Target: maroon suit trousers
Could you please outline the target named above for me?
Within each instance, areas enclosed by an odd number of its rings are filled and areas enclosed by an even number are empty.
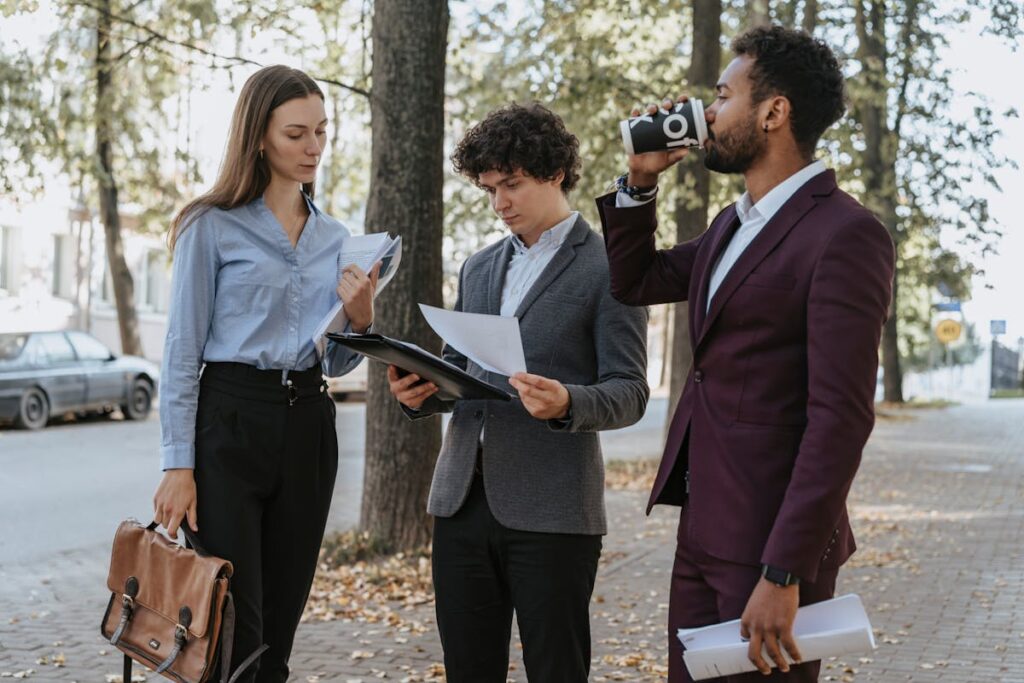
[[[689,524],[688,505],[683,507],[677,533],[677,545],[672,573],[669,609],[669,683],[693,683],[683,661],[683,648],[675,634],[678,629],[704,626],[740,618],[760,576],[760,567],[729,562],[709,556],[693,539]],[[815,661],[792,667],[789,673],[783,673],[776,668],[769,677],[757,672],[712,679],[708,683],[747,683],[762,682],[811,683],[818,680],[820,662]],[[800,586],[800,605],[813,604],[833,597],[838,569],[819,571],[814,583],[802,582]]]

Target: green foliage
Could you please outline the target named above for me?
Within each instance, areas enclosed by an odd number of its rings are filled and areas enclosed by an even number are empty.
[[[975,2],[965,6],[919,0],[859,0],[854,3],[821,1],[822,22],[817,33],[832,45],[842,46],[847,65],[850,114],[827,134],[826,146],[842,186],[872,208],[890,231],[897,245],[898,309],[901,354],[917,366],[931,336],[928,324],[932,292],[939,281],[951,285],[962,299],[968,299],[975,268],[959,254],[972,251],[980,256],[996,249],[1001,229],[990,215],[983,187],[999,189],[993,170],[1018,166],[999,146],[1001,121],[1017,115],[1016,111],[996,112],[981,93],[953,93],[947,37],[964,26],[973,12],[987,11],[986,2]],[[885,115],[880,162],[866,134],[868,108],[881,103]],[[868,175],[873,172],[888,178],[879,191],[868,191]],[[954,97],[971,105],[971,116],[963,116],[952,108]],[[863,5],[865,18],[864,34],[858,36],[856,7]],[[1011,35],[1014,31],[991,14],[999,35]],[[946,245],[952,235],[963,248],[954,253]],[[1005,20],[1014,15],[1003,10]]]
[[[40,163],[58,139],[58,130],[52,117],[48,115],[46,103],[46,82],[41,68],[24,52],[10,54],[0,53],[0,139],[5,140],[0,152],[0,194],[10,195],[16,202],[37,193],[44,188],[44,179]]]
[[[535,0],[525,3],[498,2],[487,8],[467,8],[469,19],[450,42],[448,65],[448,91],[452,144],[489,111],[510,102],[540,102],[560,115],[580,140],[583,163],[580,182],[570,201],[593,224],[597,220],[592,198],[607,192],[615,177],[624,171],[625,157],[617,126],[633,105],[658,100],[683,88],[688,39],[688,3],[678,0],[657,3],[608,0],[575,0],[567,3]],[[495,236],[495,220],[483,194],[460,179],[450,182],[446,197],[446,231],[455,251],[455,260],[460,260]],[[674,232],[670,221],[665,221],[667,232]],[[671,202],[660,203],[667,211]]]

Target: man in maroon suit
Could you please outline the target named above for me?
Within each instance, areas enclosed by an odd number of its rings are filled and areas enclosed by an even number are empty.
[[[617,192],[598,199],[610,264],[613,296],[635,306],[688,300],[693,363],[675,414],[648,508],[658,503],[682,506],[671,586],[669,617],[669,683],[690,681],[675,630],[742,618],[742,635],[750,639],[749,658],[761,672],[728,677],[730,683],[753,680],[816,681],[819,663],[788,664],[782,650],[800,662],[791,629],[798,606],[832,597],[838,569],[855,549],[845,501],[874,421],[873,403],[880,333],[889,308],[894,265],[893,244],[886,230],[867,209],[837,187],[834,173],[812,157],[821,134],[844,114],[844,85],[840,68],[830,48],[802,32],[767,26],[740,35],[731,46],[736,56],[720,77],[715,103],[705,109],[710,138],[705,147],[705,165],[715,172],[743,174],[747,193],[719,214],[700,237],[667,250],[655,250],[657,176],[686,155],[685,150],[631,156]]]

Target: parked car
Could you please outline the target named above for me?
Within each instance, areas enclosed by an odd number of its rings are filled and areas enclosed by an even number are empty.
[[[80,414],[95,413],[109,414],[119,407],[126,419],[139,420],[146,418],[150,412],[158,388],[159,370],[155,364],[143,358],[131,356],[117,356],[94,337],[79,331],[54,332],[0,333],[0,420],[12,420],[19,428],[40,429],[53,417],[71,412]]]

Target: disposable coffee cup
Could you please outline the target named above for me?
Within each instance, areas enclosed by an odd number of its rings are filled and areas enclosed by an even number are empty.
[[[669,110],[661,108],[654,114],[647,114],[625,120],[620,122],[620,130],[625,148],[629,155],[671,150],[683,147],[703,147],[707,137],[707,128],[702,100],[691,99],[685,102],[678,102]]]

